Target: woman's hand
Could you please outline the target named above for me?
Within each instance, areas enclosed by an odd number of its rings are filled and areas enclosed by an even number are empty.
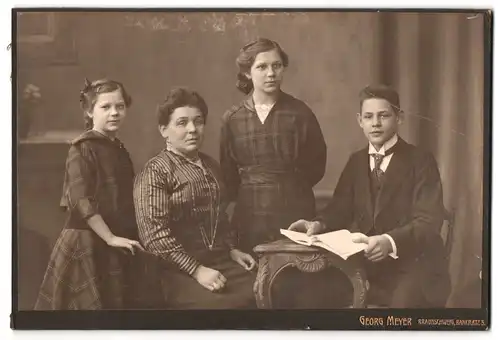
[[[107,243],[109,246],[119,248],[125,248],[129,250],[132,254],[133,255],[135,254],[134,250],[134,246],[135,247],[144,251],[144,249],[140,244],[138,241],[125,238],[116,236],[111,236],[113,237],[110,237]]]
[[[227,280],[219,271],[200,265],[193,274],[193,276],[197,281],[199,283],[204,287],[209,290],[214,292],[223,289]]]
[[[250,254],[246,253],[243,252],[237,249],[234,249],[230,251],[230,255],[231,259],[239,264],[245,269],[249,271],[253,270],[256,266],[256,262]]]

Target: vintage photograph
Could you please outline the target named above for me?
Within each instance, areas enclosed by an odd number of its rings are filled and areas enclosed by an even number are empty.
[[[491,11],[270,10],[68,9],[13,9],[13,108],[16,163],[16,212],[13,228],[15,250],[14,265],[13,327],[30,328],[20,317],[42,318],[80,311],[158,313],[211,310],[257,313],[288,311],[335,311],[360,328],[488,329],[489,284],[491,89]],[[196,318],[182,328],[198,328]],[[70,327],[86,327],[74,320]],[[330,328],[344,328],[333,320]],[[414,314],[412,309],[434,314]]]

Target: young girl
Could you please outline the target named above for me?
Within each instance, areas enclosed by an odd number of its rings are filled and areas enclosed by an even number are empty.
[[[130,264],[130,254],[135,254],[136,248],[143,249],[138,241],[132,193],[134,170],[128,153],[116,136],[131,103],[131,98],[121,83],[105,79],[89,83],[86,79],[85,86],[80,95],[81,106],[84,112],[86,131],[71,143],[66,163],[66,170],[61,205],[68,213],[67,222],[54,247],[35,307],[36,310],[97,309],[123,309],[132,307],[132,292],[133,275]]]
[[[226,112],[223,117],[220,147],[220,161],[226,185],[230,194],[230,198],[236,202],[233,222],[238,224],[239,240],[243,249],[248,252],[258,244],[272,241],[280,237],[279,228],[286,228],[300,216],[315,216],[315,199],[311,188],[323,178],[326,162],[326,145],[319,125],[315,115],[306,104],[281,90],[283,76],[289,61],[288,56],[275,41],[261,38],[248,44],[241,49],[237,62],[239,69],[237,86],[239,90],[248,95],[243,101]]]

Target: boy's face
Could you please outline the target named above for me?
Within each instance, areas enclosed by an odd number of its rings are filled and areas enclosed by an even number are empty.
[[[359,124],[370,143],[378,149],[396,133],[398,129],[398,125],[402,123],[402,112],[395,113],[396,111],[387,100],[379,98],[370,98],[365,100],[364,100],[361,106],[361,112],[357,114]]]

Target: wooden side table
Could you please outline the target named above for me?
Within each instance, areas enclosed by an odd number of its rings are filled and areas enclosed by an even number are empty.
[[[254,248],[254,252],[259,256],[259,264],[257,276],[254,286],[254,291],[258,308],[263,309],[273,309],[273,303],[271,287],[278,276],[286,267],[294,267],[305,273],[315,273],[326,269],[330,267],[337,268],[348,277],[353,287],[353,300],[351,308],[366,308],[365,300],[368,288],[368,284],[365,272],[358,257],[353,256],[346,260],[328,251],[314,247],[309,247],[298,244],[286,239],[281,239],[271,243],[259,245]]]

